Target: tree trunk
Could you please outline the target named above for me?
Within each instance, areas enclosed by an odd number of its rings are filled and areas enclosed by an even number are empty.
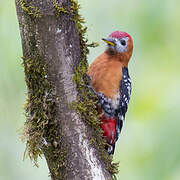
[[[77,79],[72,79],[81,72],[82,64],[80,67],[80,62],[85,62],[84,68],[87,70],[86,54],[88,53],[86,42],[83,36],[84,30],[81,24],[82,20],[78,13],[78,4],[73,0],[16,0],[17,15],[18,17],[22,42],[23,54],[23,63],[25,71],[25,77],[28,93],[27,101],[25,109],[26,109],[27,120],[25,124],[25,135],[27,139],[27,151],[30,157],[37,165],[37,159],[39,155],[44,154],[50,171],[51,178],[54,180],[68,179],[69,180],[110,180],[114,172],[111,160],[104,151],[107,162],[102,157],[102,153],[92,141],[96,141],[92,124],[88,125],[81,114],[76,111],[72,104],[81,100],[78,95],[80,90],[77,84]],[[74,70],[79,67],[78,71]]]

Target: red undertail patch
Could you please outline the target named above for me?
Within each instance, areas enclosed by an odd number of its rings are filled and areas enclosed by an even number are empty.
[[[108,143],[110,144],[114,144],[115,143],[116,127],[116,119],[111,117],[107,117],[103,115],[101,120],[102,122],[102,124],[100,125],[103,131],[104,131],[103,136],[105,136],[105,139],[106,137]]]

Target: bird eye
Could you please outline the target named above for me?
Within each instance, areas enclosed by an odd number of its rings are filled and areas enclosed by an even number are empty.
[[[124,40],[120,40],[121,44],[121,45],[125,46],[126,45],[126,41]]]

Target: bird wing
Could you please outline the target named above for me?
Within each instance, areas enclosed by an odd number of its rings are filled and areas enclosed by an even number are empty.
[[[128,68],[124,67],[122,69],[122,79],[120,83],[120,97],[119,104],[116,114],[117,112],[117,121],[116,132],[117,130],[116,140],[117,140],[122,128],[124,120],[125,120],[125,115],[127,111],[130,98],[131,94],[131,80],[128,72]]]

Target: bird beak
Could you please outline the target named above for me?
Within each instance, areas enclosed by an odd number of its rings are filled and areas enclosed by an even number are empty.
[[[102,38],[102,40],[106,42],[108,45],[115,46],[115,43],[110,39],[106,38]]]

